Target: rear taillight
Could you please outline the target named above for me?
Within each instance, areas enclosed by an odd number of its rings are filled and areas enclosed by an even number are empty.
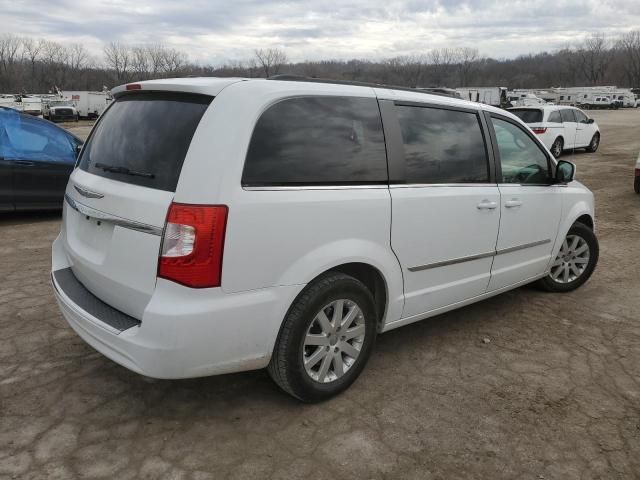
[[[536,128],[532,128],[533,133],[538,134],[544,134],[547,130],[547,128],[539,127],[534,127]]]
[[[142,89],[142,86],[139,84],[127,84],[126,86],[126,90],[129,91],[134,90],[138,90]]]
[[[640,177],[640,168],[636,168],[635,171],[635,175],[636,177]]]
[[[172,203],[169,209],[163,235],[158,268],[158,276],[193,288],[220,287],[223,254],[228,207],[223,205],[196,205]]]

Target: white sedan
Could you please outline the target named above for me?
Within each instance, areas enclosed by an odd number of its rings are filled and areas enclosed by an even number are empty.
[[[567,106],[549,105],[545,106],[509,108],[509,111],[522,119],[548,148],[556,158],[560,156],[564,150],[572,150],[578,148],[584,148],[590,152],[595,152],[600,144],[601,136],[598,126],[595,121],[578,108]]]

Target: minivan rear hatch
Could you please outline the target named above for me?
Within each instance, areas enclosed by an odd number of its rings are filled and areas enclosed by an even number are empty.
[[[192,138],[213,97],[200,94],[152,91],[135,91],[122,93],[110,106],[97,123],[85,145],[76,168],[71,177],[66,192],[64,219],[64,246],[73,273],[80,283],[98,298],[124,313],[140,320],[155,288],[162,230]]]

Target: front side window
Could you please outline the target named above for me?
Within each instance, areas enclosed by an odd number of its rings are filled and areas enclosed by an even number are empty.
[[[502,183],[533,184],[549,184],[551,179],[548,157],[536,143],[519,127],[509,122],[496,118],[492,118],[499,153],[502,172]]]
[[[284,100],[270,107],[258,120],[251,139],[245,163],[242,179],[242,186],[332,185],[377,184],[388,183],[385,145],[381,119],[376,99],[367,98],[322,96],[324,97],[301,97]]]
[[[417,184],[478,183],[485,183],[489,181],[488,159],[482,132],[477,114],[467,112],[426,107],[398,106],[397,110],[404,145],[406,182]]]
[[[49,123],[23,115],[8,113],[3,113],[0,117],[0,130],[4,130],[0,144],[0,157],[10,160],[44,161],[49,162],[73,164],[75,160],[75,143],[73,138],[63,130]]]
[[[576,118],[576,122],[585,124],[588,123],[588,117],[582,112],[578,110],[575,110],[574,113]]]

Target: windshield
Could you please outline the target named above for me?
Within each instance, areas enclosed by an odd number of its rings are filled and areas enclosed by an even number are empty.
[[[117,99],[100,119],[88,140],[79,162],[79,168],[93,174],[119,181],[161,190],[175,191],[183,162],[195,131],[202,117],[213,97],[201,95],[166,92],[137,92],[132,94],[127,94]]]
[[[509,111],[520,118],[523,121],[528,124],[534,123],[538,123],[542,122],[543,114],[542,110],[536,109],[510,109]]]

